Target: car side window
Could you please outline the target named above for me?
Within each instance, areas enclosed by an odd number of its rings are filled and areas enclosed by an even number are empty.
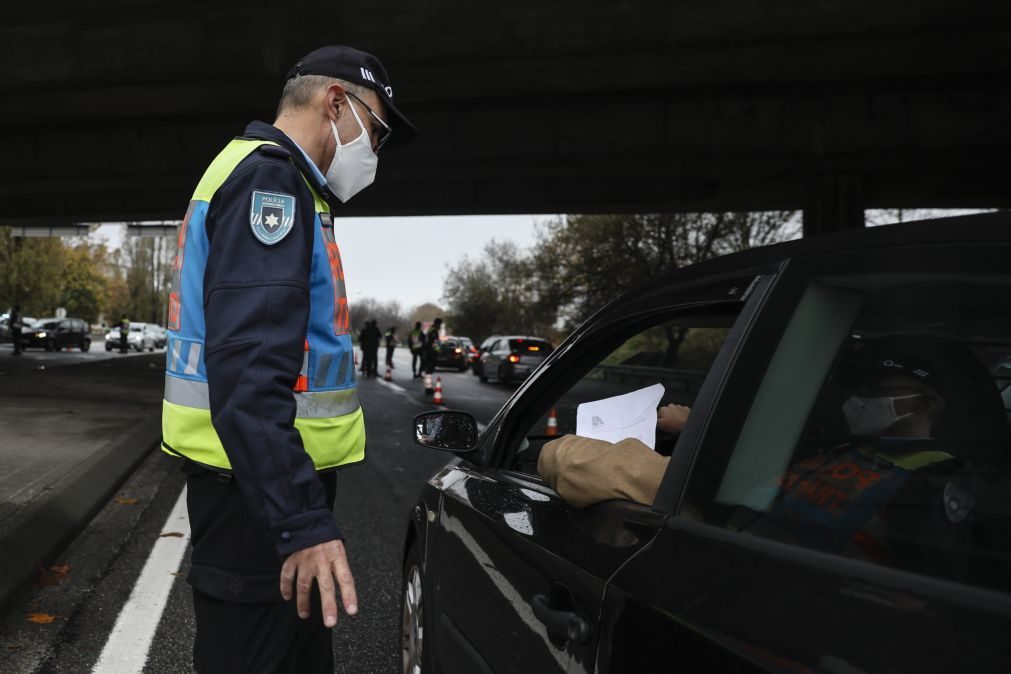
[[[689,481],[685,510],[705,521],[741,533],[920,574],[1011,591],[1011,275],[929,274],[844,274],[814,278],[808,284],[785,327],[727,458],[716,462],[704,451]]]
[[[510,465],[513,471],[536,475],[538,460],[544,444],[561,436],[577,433],[577,412],[581,404],[621,395],[658,384],[664,388],[659,406],[676,405],[691,407],[707,374],[739,313],[739,306],[706,313],[659,316],[644,325],[635,326],[607,340],[607,347],[581,365],[582,375],[561,394],[546,400],[529,418],[537,417],[521,438]],[[678,438],[678,434],[665,432],[653,426],[654,451],[664,456],[670,455]],[[650,409],[651,425],[656,422],[656,410]]]

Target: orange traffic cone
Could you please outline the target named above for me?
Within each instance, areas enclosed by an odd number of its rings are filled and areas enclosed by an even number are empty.
[[[553,437],[558,435],[558,429],[556,408],[552,408],[548,416],[545,431],[545,436]]]
[[[444,404],[442,384],[441,377],[437,377],[436,380],[433,400],[433,404],[439,405]]]
[[[384,380],[388,382],[389,382],[393,380],[391,367],[389,366],[388,365],[384,376]]]
[[[425,395],[430,395],[433,393],[432,380],[431,374],[427,373],[426,372],[424,380]]]

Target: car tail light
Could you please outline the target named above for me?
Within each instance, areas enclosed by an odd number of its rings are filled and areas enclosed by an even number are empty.
[[[508,361],[511,363],[519,363],[520,359],[519,355],[512,354],[508,356]]]

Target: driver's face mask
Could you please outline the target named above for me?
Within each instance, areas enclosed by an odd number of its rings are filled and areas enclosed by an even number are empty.
[[[886,430],[898,422],[913,415],[913,411],[899,416],[895,409],[895,401],[919,397],[923,394],[911,394],[900,396],[874,397],[864,397],[855,395],[846,400],[842,408],[850,433],[855,436],[860,437],[877,435]]]

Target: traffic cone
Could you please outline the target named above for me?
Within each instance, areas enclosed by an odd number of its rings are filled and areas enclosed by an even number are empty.
[[[384,376],[384,380],[388,382],[390,382],[393,380],[391,367],[388,365]]]
[[[430,395],[433,393],[432,380],[431,374],[427,373],[426,372],[424,380],[425,395]]]
[[[556,408],[552,408],[548,416],[545,431],[545,436],[553,437],[558,435],[558,429]]]
[[[433,404],[438,405],[444,404],[442,384],[441,377],[437,377],[436,380],[434,393]]]

